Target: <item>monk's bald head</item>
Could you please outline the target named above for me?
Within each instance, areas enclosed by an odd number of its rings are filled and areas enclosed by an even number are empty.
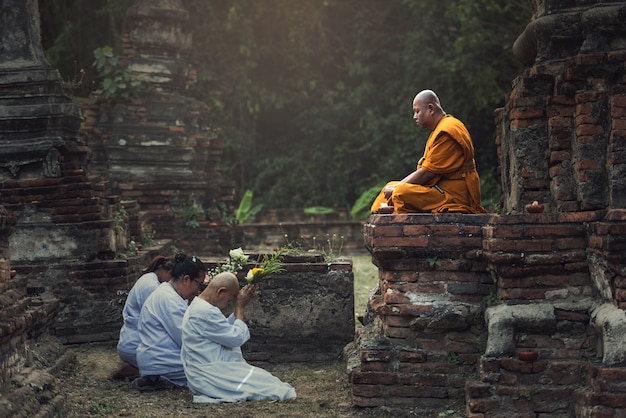
[[[223,287],[227,289],[232,292],[237,292],[239,288],[239,284],[237,278],[233,273],[229,272],[222,272],[213,277],[210,282],[208,286],[211,290],[215,289],[216,290]]]
[[[423,106],[428,106],[426,105],[432,104],[437,107],[441,108],[440,100],[436,94],[431,90],[423,90],[417,94],[414,99],[414,102],[416,102]]]

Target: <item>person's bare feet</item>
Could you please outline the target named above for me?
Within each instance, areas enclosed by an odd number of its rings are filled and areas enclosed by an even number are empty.
[[[394,208],[393,206],[385,205],[387,206],[382,206],[377,210],[378,214],[391,214],[394,212]]]
[[[120,367],[109,376],[109,380],[123,380],[128,379],[132,380],[139,377],[139,372],[137,368],[127,363],[123,363]]]

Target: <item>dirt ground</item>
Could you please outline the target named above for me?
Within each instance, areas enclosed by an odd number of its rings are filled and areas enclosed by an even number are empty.
[[[68,348],[76,357],[76,368],[64,377],[64,387],[70,411],[68,417],[179,417],[317,417],[371,417],[388,416],[384,410],[376,410],[355,408],[351,405],[349,386],[344,362],[339,359],[336,363],[324,364],[289,364],[264,366],[264,368],[295,387],[297,394],[297,400],[283,402],[265,401],[215,405],[211,404],[193,404],[191,393],[185,389],[175,389],[157,392],[142,393],[132,387],[130,381],[111,381],[107,378],[120,364],[114,344],[101,344],[97,345],[84,345]]]

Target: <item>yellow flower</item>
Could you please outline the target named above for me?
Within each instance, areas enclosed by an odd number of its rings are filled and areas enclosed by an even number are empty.
[[[261,279],[265,276],[264,271],[261,267],[256,267],[249,270],[245,278],[249,283],[255,284]]]

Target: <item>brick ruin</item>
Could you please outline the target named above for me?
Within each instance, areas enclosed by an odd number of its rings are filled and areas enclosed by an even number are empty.
[[[496,111],[497,141],[503,194],[501,215],[373,215],[364,226],[365,243],[379,269],[379,289],[370,299],[372,322],[360,331],[354,343],[347,347],[353,402],[357,406],[394,408],[426,417],[462,409],[468,417],[623,417],[626,413],[626,312],[626,257],[626,177],[626,46],[626,2],[534,0],[535,16],[513,48],[516,55],[528,68],[515,80],[504,107]],[[544,205],[544,213],[527,213],[525,206],[536,200]]]
[[[502,215],[373,215],[364,226],[365,244],[379,270],[379,291],[371,296],[372,320],[346,349],[354,406],[382,407],[434,416],[450,410],[464,410],[468,417],[619,417],[626,408],[626,336],[625,228],[626,80],[624,72],[626,2],[603,2],[588,0],[534,0],[535,16],[514,47],[515,54],[528,68],[515,82],[503,108],[495,111],[502,188]],[[124,293],[153,255],[171,252],[172,247],[223,254],[245,237],[218,218],[208,218],[206,209],[232,201],[233,189],[214,168],[223,144],[206,125],[207,106],[184,95],[194,76],[183,57],[192,42],[183,29],[186,12],[177,0],[135,0],[128,14],[134,26],[125,42],[125,58],[133,71],[154,77],[155,90],[135,102],[78,106],[73,104],[56,72],[46,61],[39,43],[37,0],[3,0],[0,60],[0,179],[2,203],[0,218],[0,417],[62,415],[66,406],[56,375],[73,363],[62,344],[117,339]],[[276,339],[259,314],[254,315],[262,339],[248,349],[256,361],[316,361],[353,338],[351,263],[328,264],[319,260],[292,260],[289,272],[299,279],[289,295],[292,304],[305,304],[313,314],[324,308],[307,296],[308,283],[314,276],[323,290],[336,285],[337,299],[327,298],[344,324],[327,340],[318,338],[321,331]],[[544,214],[526,214],[523,206],[535,200],[545,205]],[[299,353],[276,351],[304,338],[306,350]],[[133,243],[146,243],[153,226],[159,239],[139,249]],[[520,351],[536,351],[536,360],[521,361]],[[317,326],[334,331],[324,316]],[[256,241],[264,229],[247,231]],[[275,302],[271,293],[265,303],[270,308]],[[86,120],[79,133],[82,110]],[[199,228],[185,227],[191,219]],[[259,313],[266,307],[259,299]]]
[[[174,249],[200,254],[211,268],[240,241],[243,233],[218,216],[220,203],[228,209],[233,197],[233,184],[223,180],[217,168],[223,145],[206,124],[207,106],[184,95],[193,80],[193,71],[184,63],[184,52],[190,47],[190,38],[182,30],[187,14],[179,0],[136,0],[128,11],[134,28],[126,39],[124,56],[131,71],[147,77],[153,85],[150,93],[132,102],[73,104],[67,84],[45,59],[41,46],[37,0],[2,0],[0,66],[0,259],[0,417],[32,416],[47,417],[66,415],[67,407],[59,379],[60,372],[70,370],[75,361],[63,345],[117,340],[126,293],[153,256],[173,254]],[[281,288],[255,301],[253,330],[259,337],[248,348],[248,354],[258,362],[287,361],[322,361],[337,357],[343,346],[355,337],[352,263],[291,257],[285,273],[275,278]],[[296,329],[284,316],[293,315],[293,306],[308,307],[308,315]],[[269,321],[267,311],[275,315],[280,310],[281,321]],[[295,352],[290,344],[298,341],[301,349]]]

